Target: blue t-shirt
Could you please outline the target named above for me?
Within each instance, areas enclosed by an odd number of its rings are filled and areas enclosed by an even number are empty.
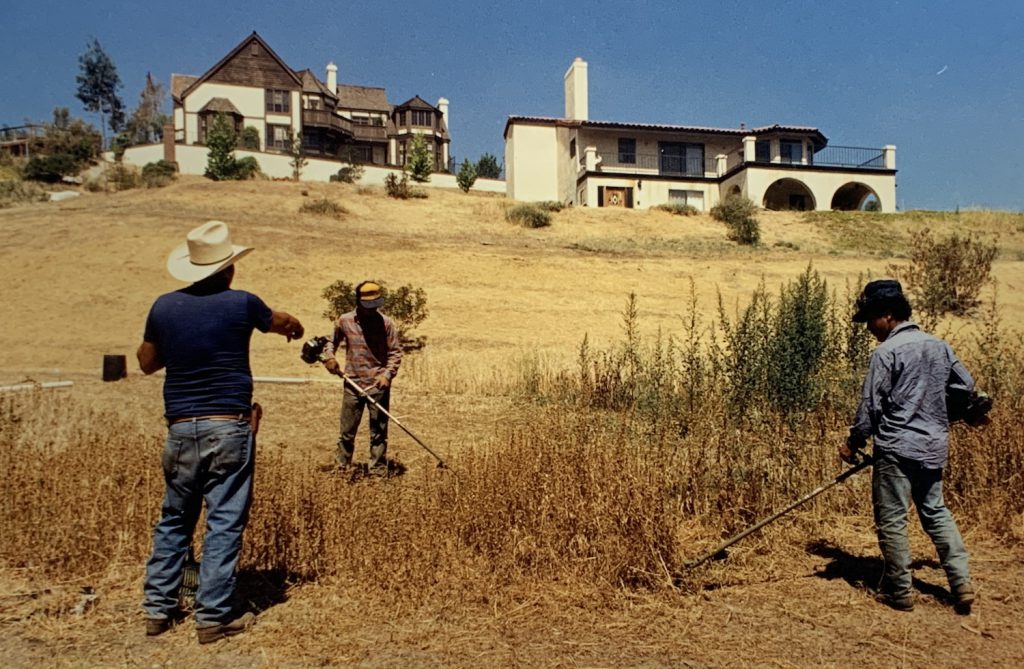
[[[164,388],[165,416],[169,419],[248,412],[251,406],[253,384],[249,360],[249,345],[253,328],[266,332],[271,328],[272,311],[260,298],[248,292],[228,289],[206,289],[193,285],[183,289],[160,296],[152,306],[146,322],[144,340],[155,344],[166,369]]]

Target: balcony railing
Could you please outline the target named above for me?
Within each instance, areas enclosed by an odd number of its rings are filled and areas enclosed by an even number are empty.
[[[385,127],[381,126],[366,125],[356,124],[352,124],[353,133],[356,139],[371,140],[383,140],[387,139],[387,131]]]
[[[605,170],[613,170],[617,172],[628,172],[642,174],[654,174],[679,177],[695,177],[700,178],[717,175],[717,164],[715,158],[686,157],[668,154],[643,154],[607,153],[602,155],[601,168]]]
[[[821,166],[832,166],[859,169],[885,169],[884,153],[883,149],[859,147],[837,146],[827,146],[813,156],[813,164]]]
[[[302,119],[303,125],[317,127],[334,129],[350,135],[354,134],[352,122],[348,119],[339,116],[328,110],[303,109],[302,114]]]

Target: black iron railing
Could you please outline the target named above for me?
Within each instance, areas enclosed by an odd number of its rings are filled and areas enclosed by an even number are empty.
[[[857,169],[880,169],[885,168],[884,153],[882,149],[875,148],[840,146],[827,146],[812,156],[813,165],[841,167]]]

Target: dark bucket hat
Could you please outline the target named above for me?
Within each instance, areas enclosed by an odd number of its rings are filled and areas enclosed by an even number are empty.
[[[882,279],[869,282],[864,288],[856,303],[857,310],[851,319],[855,322],[866,322],[869,317],[879,314],[898,300],[905,300],[900,282],[894,279]]]

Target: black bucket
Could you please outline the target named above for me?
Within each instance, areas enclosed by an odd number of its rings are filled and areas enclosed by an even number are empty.
[[[126,377],[127,375],[126,355],[104,355],[103,364],[103,381],[116,381]]]

